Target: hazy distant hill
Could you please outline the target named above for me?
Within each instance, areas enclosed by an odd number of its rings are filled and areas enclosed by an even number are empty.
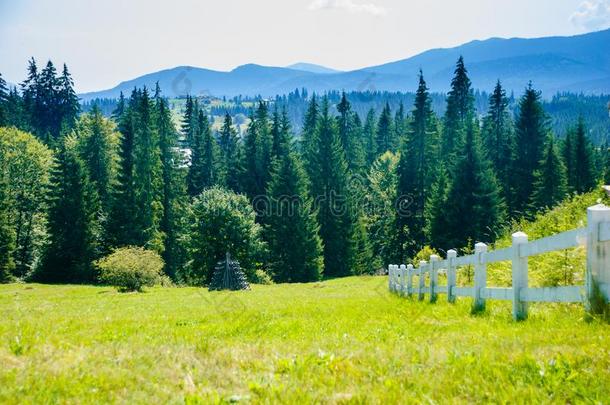
[[[153,73],[123,82],[112,89],[80,95],[85,100],[97,97],[117,97],[120,91],[128,94],[135,85],[153,87],[158,80],[166,96],[207,93],[217,96],[252,95],[272,96],[289,92],[296,88],[305,87],[310,91],[341,90],[372,90],[415,91],[417,72],[422,68],[431,91],[446,91],[450,84],[455,62],[460,55],[464,56],[474,87],[483,90],[490,90],[499,77],[508,89],[520,93],[530,80],[548,96],[562,90],[589,93],[610,93],[610,29],[602,31],[569,37],[552,37],[532,39],[506,39],[494,38],[482,41],[473,41],[454,48],[430,50],[406,59],[349,72],[337,72],[321,66],[301,63],[285,67],[269,67],[251,64],[241,66],[229,72],[223,72],[200,68],[184,66]]]
[[[296,63],[285,67],[291,69],[314,73],[328,74],[331,73],[340,73],[340,71],[323,66],[309,63]]]

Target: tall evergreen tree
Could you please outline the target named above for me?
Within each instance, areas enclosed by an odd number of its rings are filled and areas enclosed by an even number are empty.
[[[204,189],[209,188],[219,183],[220,171],[218,156],[218,147],[217,142],[212,135],[207,115],[201,110],[199,110],[197,127],[198,131],[194,136],[191,154],[191,164],[188,171],[187,182],[189,195],[193,197],[199,195]]]
[[[180,155],[176,150],[178,145],[178,134],[172,122],[170,110],[164,98],[157,96],[155,104],[156,110],[156,124],[159,135],[159,146],[162,171],[163,190],[162,195],[163,214],[160,223],[160,229],[165,236],[162,256],[165,264],[165,273],[175,280],[180,259],[179,224],[179,208],[180,200],[184,193],[184,189],[180,169],[181,162]]]
[[[340,103],[337,106],[337,110],[340,114],[337,118],[337,125],[342,146],[345,152],[348,168],[352,172],[359,172],[364,165],[364,159],[360,138],[357,133],[358,129],[356,120],[357,116],[353,113],[345,92],[343,92]]]
[[[436,176],[434,181],[431,186],[431,189],[427,197],[424,214],[426,222],[425,231],[428,242],[433,247],[439,249],[446,249],[450,244],[447,237],[446,230],[448,226],[448,218],[445,211],[447,205],[447,201],[450,183],[449,180],[449,175],[442,162],[436,171]]]
[[[99,200],[102,211],[102,214],[105,218],[111,208],[112,198],[111,191],[114,173],[115,139],[112,125],[103,116],[97,104],[94,104],[89,114],[83,117],[79,126],[79,134],[78,143],[80,155],[88,170],[89,178],[92,186],[96,192]]]
[[[219,144],[221,153],[221,163],[223,170],[224,184],[230,189],[234,191],[239,191],[239,170],[238,141],[237,132],[233,126],[232,118],[230,114],[226,112],[220,134]]]
[[[120,123],[126,108],[126,103],[124,95],[122,91],[121,90],[117,103],[116,107],[113,111],[111,115],[111,118],[118,124]]]
[[[38,99],[39,87],[39,74],[37,65],[35,59],[31,58],[28,62],[27,76],[25,80],[20,84],[22,96],[24,112],[24,121],[28,123],[22,129],[29,131],[34,131],[34,126],[32,125],[36,112],[36,104]]]
[[[513,215],[525,214],[533,192],[535,172],[539,170],[543,155],[544,144],[548,131],[548,121],[540,100],[540,93],[533,89],[530,83],[519,103],[519,110],[516,121],[515,144],[515,153],[512,165],[512,192],[510,208]]]
[[[510,187],[511,165],[514,144],[513,143],[513,123],[508,108],[508,100],[499,79],[489,100],[489,108],[483,122],[482,138],[486,153],[491,162],[499,182],[503,190],[503,197],[508,201],[510,193]]]
[[[300,147],[305,169],[310,179],[317,169],[313,166],[316,160],[318,143],[317,134],[317,124],[319,117],[319,108],[315,94],[314,94],[310,101],[305,115],[301,139],[301,147]]]
[[[74,83],[70,73],[69,72],[66,64],[64,63],[61,76],[57,80],[57,95],[59,99],[59,104],[58,109],[61,115],[60,130],[67,131],[71,129],[75,126],[80,108],[79,100],[74,89]]]
[[[502,199],[499,186],[490,164],[483,153],[478,131],[478,123],[475,119],[470,118],[466,127],[463,152],[459,156],[456,162],[451,176],[453,180],[449,188],[444,213],[446,217],[446,248],[453,247],[464,247],[469,240],[477,241],[492,242],[504,224],[505,216],[505,205]]]
[[[266,103],[262,101],[259,104],[255,113],[251,120],[246,136],[244,148],[244,155],[242,187],[250,199],[264,195],[269,180],[272,156],[272,140],[271,131],[268,114],[268,108]]]
[[[76,149],[76,141],[73,136],[68,136],[60,145],[56,158],[56,166],[52,174],[48,219],[48,243],[44,251],[40,267],[33,276],[36,281],[56,283],[80,283],[93,281],[94,277],[92,262],[96,258],[97,246],[98,226],[96,222],[97,202],[94,189],[89,181],[85,164],[80,158]]]
[[[595,165],[592,146],[587,138],[584,120],[580,117],[574,133],[574,146],[573,161],[572,165],[573,169],[573,191],[580,193],[588,192],[595,187],[597,181],[595,173]]]
[[[6,106],[8,99],[9,95],[9,91],[7,87],[6,81],[5,81],[0,72],[0,126],[6,126],[9,122],[8,112]]]
[[[365,151],[366,151],[365,156],[366,166],[370,167],[377,158],[377,153],[376,126],[376,120],[375,111],[372,107],[368,112],[366,118],[363,130],[363,143]]]
[[[377,152],[376,157],[388,151],[394,151],[397,145],[391,112],[390,106],[387,102],[381,113],[377,127],[376,140]]]
[[[405,140],[398,167],[398,183],[397,194],[398,198],[407,199],[409,215],[405,212],[399,212],[396,217],[398,238],[401,248],[406,246],[407,252],[398,252],[402,258],[414,255],[423,245],[425,241],[424,225],[425,227],[424,214],[425,204],[431,181],[430,174],[433,170],[432,165],[438,163],[435,159],[437,142],[435,117],[431,107],[431,102],[425,80],[420,72],[418,89],[415,98],[415,103],[406,141]]]
[[[555,206],[565,198],[567,191],[567,187],[566,170],[559,153],[555,145],[552,134],[548,136],[547,145],[544,152],[544,156],[539,169],[535,173],[535,179],[533,192],[530,207],[532,213],[535,213],[537,210],[551,208]]]
[[[320,233],[324,246],[324,268],[326,276],[343,276],[351,274],[355,251],[352,239],[354,228],[353,218],[350,211],[349,196],[347,192],[348,170],[347,165],[336,125],[336,120],[330,115],[328,101],[325,97],[322,104],[317,127],[318,153],[315,166],[317,170],[312,177],[312,192],[314,199],[319,206],[318,219],[320,226]]]
[[[0,167],[0,283],[4,283],[9,282],[12,278],[12,274],[15,268],[15,263],[13,257],[14,252],[16,248],[16,237],[12,222],[8,194],[7,174],[5,167]],[[1,151],[0,152],[0,160],[4,161]]]
[[[449,93],[447,99],[447,107],[443,121],[442,155],[449,164],[451,166],[462,148],[465,131],[470,119],[474,114],[474,98],[470,80],[467,73],[463,58],[461,55],[457,62]]]
[[[160,230],[160,222],[162,215],[162,170],[159,143],[159,135],[155,120],[154,104],[149,96],[148,90],[144,87],[139,100],[137,114],[137,125],[135,129],[134,166],[134,183],[136,208],[135,227],[139,241],[136,245],[145,247],[162,252],[162,242],[163,236]]]
[[[291,149],[289,141],[285,139],[285,152],[277,157],[267,191],[271,206],[268,218],[265,221],[265,235],[269,245],[270,255],[270,269],[277,282],[306,282],[319,280],[322,274],[323,267],[322,246],[318,233],[319,227],[317,222],[312,200],[309,193],[307,176],[297,155]]]

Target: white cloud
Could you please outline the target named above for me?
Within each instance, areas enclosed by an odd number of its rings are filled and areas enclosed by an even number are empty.
[[[356,3],[352,0],[314,0],[309,7],[310,10],[343,10],[352,13],[365,13],[377,16],[384,16],[388,11],[384,8],[371,3],[364,3],[360,4]]]
[[[610,0],[585,0],[580,5],[577,11],[574,12],[570,17],[570,22],[579,28],[590,31],[601,30],[610,27]]]

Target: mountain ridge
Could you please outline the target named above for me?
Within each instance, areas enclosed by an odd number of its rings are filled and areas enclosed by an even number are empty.
[[[501,80],[507,90],[521,93],[530,81],[548,97],[560,91],[573,91],[596,94],[610,93],[610,29],[580,35],[533,38],[505,38],[494,37],[483,40],[473,40],[455,47],[430,49],[408,58],[345,72],[307,63],[299,63],[283,67],[244,64],[227,72],[191,66],[179,66],[149,73],[120,83],[111,89],[80,94],[83,100],[117,97],[121,91],[128,93],[133,87],[152,86],[158,81],[164,93],[169,96],[178,96],[188,94],[207,94],[220,97],[241,95],[271,97],[304,87],[310,91],[321,92],[331,90],[412,91],[416,89],[418,72],[421,67],[431,91],[446,92],[449,88],[455,62],[459,56],[463,56],[475,89],[490,91],[497,80]]]

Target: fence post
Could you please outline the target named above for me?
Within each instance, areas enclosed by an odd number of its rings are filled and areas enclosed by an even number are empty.
[[[405,278],[406,268],[404,264],[402,265],[400,265],[400,271],[399,269],[400,279],[400,295],[403,296],[405,295]]]
[[[393,292],[393,271],[394,269],[392,264],[389,264],[388,267],[388,287],[390,292]]]
[[[455,260],[457,256],[457,252],[453,249],[447,250],[447,298],[449,303],[455,303],[456,297],[453,290],[456,285],[456,271]]]
[[[587,259],[585,284],[586,290],[586,299],[585,303],[587,311],[594,313],[603,313],[606,305],[610,298],[608,289],[610,285],[610,241],[600,241],[600,225],[605,222],[610,224],[610,208],[602,204],[598,204],[587,209],[587,250],[586,255]]]
[[[438,268],[439,255],[430,255],[430,262],[429,266],[430,270],[430,303],[435,303],[437,300],[437,293],[435,290],[438,284]]]
[[[486,301],[483,295],[484,290],[486,287],[487,276],[486,278],[486,269],[487,265],[485,261],[485,253],[487,250],[487,244],[480,242],[475,244],[475,264],[474,287],[474,293],[473,312],[480,312],[485,310]]]
[[[513,303],[513,320],[523,320],[527,318],[528,314],[528,306],[527,302],[522,302],[520,298],[521,290],[528,287],[528,261],[527,257],[521,257],[520,252],[520,246],[528,242],[528,236],[522,232],[517,232],[512,235],[513,256],[512,261],[512,281]]]
[[[414,269],[412,264],[408,264],[410,265],[407,265],[407,296],[411,297],[413,293],[413,277]]]
[[[420,261],[419,271],[418,290],[418,300],[422,301],[423,299],[424,301],[424,297],[425,291],[424,293],[425,283],[425,274],[426,268],[427,266],[426,261]]]

